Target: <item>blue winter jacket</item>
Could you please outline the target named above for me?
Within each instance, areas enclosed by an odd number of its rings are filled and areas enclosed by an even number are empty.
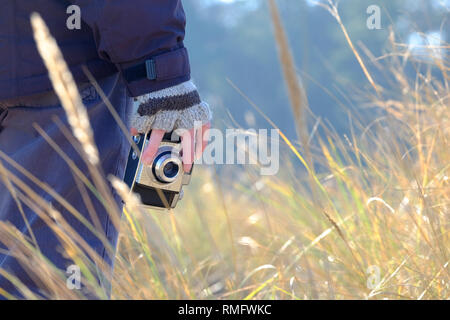
[[[30,14],[37,11],[43,17],[57,41],[70,68],[77,82],[87,81],[81,67],[85,64],[96,78],[102,78],[119,71],[127,85],[130,96],[137,96],[181,83],[190,79],[190,70],[187,52],[183,45],[186,21],[181,0],[0,0],[0,100],[30,95],[52,90],[47,71],[38,53],[33,36],[30,21]],[[79,5],[82,20],[81,29],[69,29],[66,24],[73,12],[67,9],[72,5]]]

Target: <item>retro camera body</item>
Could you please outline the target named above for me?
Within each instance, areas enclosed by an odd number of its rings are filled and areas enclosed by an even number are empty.
[[[132,191],[140,196],[142,202],[145,207],[156,209],[175,208],[177,204],[183,197],[183,186],[189,184],[192,172],[184,173],[180,151],[181,153],[181,139],[175,132],[170,133],[166,133],[160,146],[153,162],[151,165],[144,165],[135,150],[131,148],[125,175],[125,181]],[[149,142],[150,133],[146,135],[135,136],[134,140],[141,153]]]

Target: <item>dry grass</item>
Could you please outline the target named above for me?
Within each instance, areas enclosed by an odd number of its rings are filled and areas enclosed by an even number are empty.
[[[323,123],[319,124],[327,134],[312,141],[309,158],[282,134],[286,145],[280,151],[286,165],[277,176],[260,178],[255,168],[233,167],[231,174],[218,174],[214,168],[197,168],[195,177],[181,205],[173,213],[145,212],[136,207],[136,198],[128,199],[129,207],[124,211],[113,285],[113,299],[430,299],[449,299],[449,248],[450,148],[448,61],[431,55],[427,61],[416,61],[405,46],[397,43],[392,34],[390,52],[373,62],[385,73],[389,88],[377,87],[380,93],[360,98],[369,106],[384,109],[385,115],[368,124],[360,123],[356,114],[349,115],[350,136],[341,137]],[[43,199],[38,199],[28,187],[0,166],[0,174],[19,201],[37,212],[52,228],[61,240],[63,248],[82,267],[83,277],[91,292],[104,298],[92,275],[95,256]],[[14,253],[22,262],[34,261],[39,270],[34,275],[51,293],[50,298],[81,298],[80,294],[66,289],[64,276],[41,256],[32,239],[23,237],[10,225],[0,222],[0,241],[10,246],[16,243]],[[92,191],[103,188],[104,182],[80,179]],[[126,187],[116,179],[112,184],[124,198],[128,196]],[[416,67],[416,78],[405,76],[405,68],[409,65]],[[321,170],[302,172],[300,164],[311,169],[311,160]],[[37,298],[22,286],[21,293],[28,298]],[[73,215],[77,214],[70,205],[57,198]],[[281,59],[285,71],[293,67]],[[5,154],[0,153],[2,161],[10,161]],[[82,177],[82,173],[73,168],[75,174]],[[108,195],[100,195],[108,204]]]

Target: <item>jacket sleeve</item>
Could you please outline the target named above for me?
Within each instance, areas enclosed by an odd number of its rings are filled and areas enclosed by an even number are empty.
[[[100,57],[115,64],[120,71],[127,85],[130,96],[135,97],[177,85],[190,79],[190,70],[188,54],[183,44],[185,33],[186,17],[180,0],[70,0],[71,3],[80,7],[82,20],[91,28],[95,39]]]

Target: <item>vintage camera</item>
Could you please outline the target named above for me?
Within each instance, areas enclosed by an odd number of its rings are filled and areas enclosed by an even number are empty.
[[[145,207],[156,209],[162,209],[175,208],[177,204],[183,197],[183,186],[189,184],[192,172],[184,172],[182,163],[181,152],[181,138],[174,132],[165,134],[152,164],[150,165],[144,165],[133,147],[131,149],[125,175],[125,181],[132,191],[140,196],[142,202]],[[133,138],[141,153],[149,142],[151,132],[146,135],[140,135]]]

